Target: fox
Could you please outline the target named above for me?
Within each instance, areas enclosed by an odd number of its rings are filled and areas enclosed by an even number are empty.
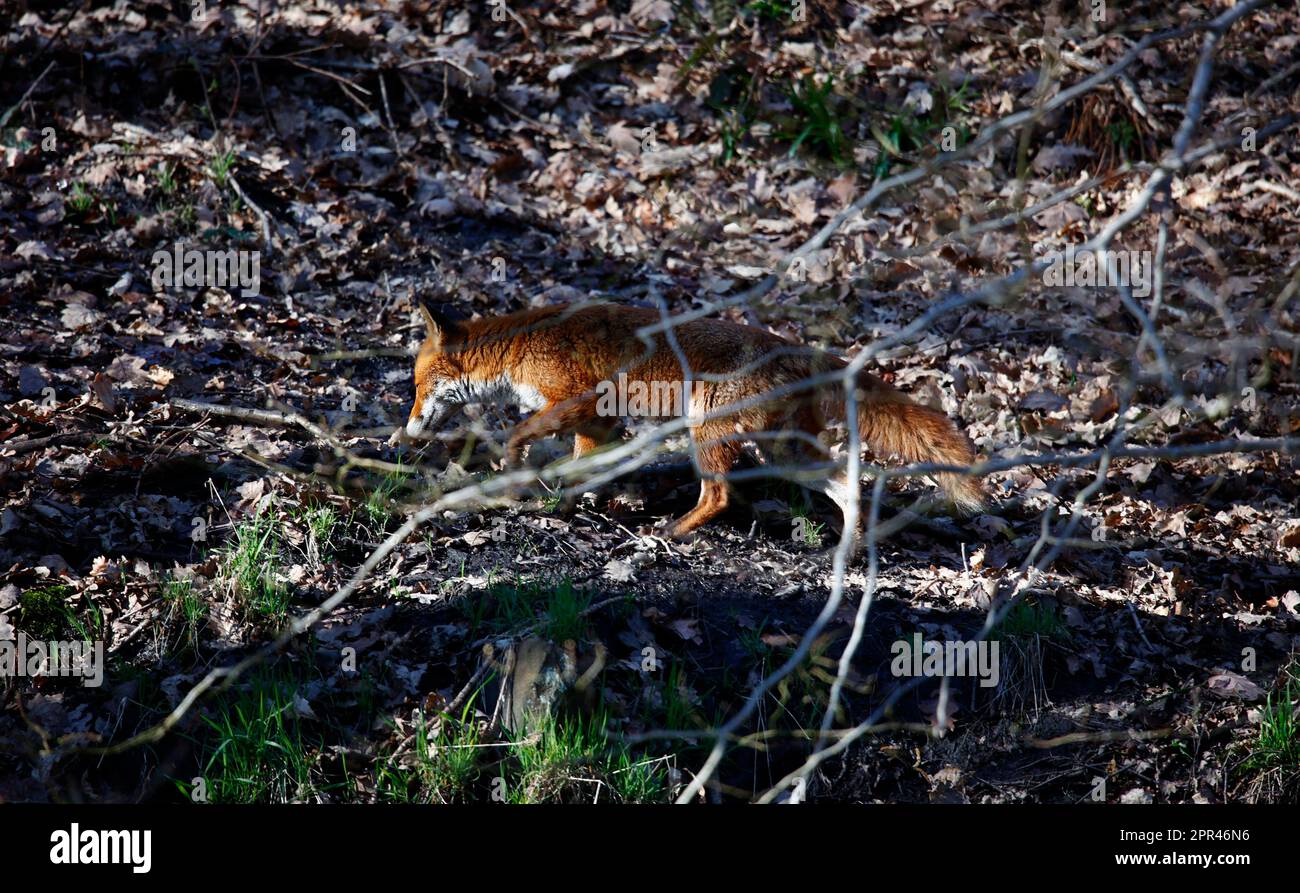
[[[673,324],[668,332],[642,333],[663,319],[656,309],[610,303],[558,304],[469,321],[454,319],[441,309],[419,301],[426,332],[414,365],[415,396],[406,424],[395,429],[389,444],[416,440],[443,424],[463,404],[510,403],[530,414],[512,430],[505,444],[505,468],[519,467],[527,444],[544,437],[572,435],[574,460],[608,443],[621,421],[605,398],[612,382],[655,390],[666,395],[654,418],[687,415],[700,486],[697,505],[668,526],[668,536],[682,540],[724,512],[730,503],[727,476],[749,442],[758,448],[759,461],[834,469],[800,483],[834,501],[847,520],[851,491],[843,467],[829,462],[828,429],[845,423],[844,385],[830,376],[845,369],[848,361],[755,327],[706,317]],[[974,445],[943,412],[917,403],[865,369],[854,378],[859,439],[873,454],[967,468],[975,462]],[[946,471],[934,476],[960,513],[975,514],[986,504],[982,484],[972,476]]]

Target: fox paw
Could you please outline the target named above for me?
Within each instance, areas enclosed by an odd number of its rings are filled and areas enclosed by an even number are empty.
[[[681,542],[686,542],[694,539],[698,531],[698,527],[685,525],[680,521],[675,521],[668,524],[663,533],[664,537]]]

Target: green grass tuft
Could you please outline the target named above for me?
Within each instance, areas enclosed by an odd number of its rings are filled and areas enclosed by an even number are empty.
[[[286,615],[290,598],[289,589],[278,578],[281,560],[281,540],[278,523],[268,510],[236,525],[232,544],[227,548],[222,557],[222,569],[224,577],[231,582],[247,610],[255,614],[278,619]]]
[[[1246,764],[1247,768],[1258,770],[1281,769],[1300,776],[1300,691],[1300,664],[1295,664],[1288,670],[1283,681],[1274,692],[1270,692],[1261,716],[1259,733]]]
[[[75,615],[68,603],[74,594],[71,587],[66,585],[51,585],[27,590],[20,596],[17,626],[30,636],[47,641],[63,640],[72,632],[72,620]]]
[[[229,181],[229,175],[236,160],[236,155],[233,150],[229,150],[213,159],[209,171],[215,184],[220,188],[225,189]]]
[[[1010,637],[1026,639],[1037,637],[1045,639],[1066,640],[1071,638],[1070,632],[1055,611],[1040,604],[1023,601],[1011,608],[996,627],[996,634],[1001,637]]]
[[[422,714],[417,714],[414,746],[404,765],[384,760],[375,764],[376,788],[379,799],[385,802],[412,803],[441,803],[468,802],[480,773],[480,762],[484,749],[480,747],[480,727],[472,713],[477,694],[466,702],[458,718],[444,714],[431,725]]]
[[[624,743],[610,739],[607,715],[599,713],[588,718],[574,717],[563,719],[551,714],[529,735],[511,745],[510,751],[518,770],[515,778],[505,777],[506,800],[517,803],[562,802],[604,802],[637,803],[663,801],[666,789],[660,761],[637,759]]]
[[[294,709],[294,693],[301,687],[301,681],[282,671],[262,669],[238,692],[223,695],[212,710],[202,717],[203,727],[195,742],[199,746],[201,777],[207,788],[208,803],[287,803],[308,800],[313,786],[314,753],[321,743],[306,735]],[[177,782],[179,789],[189,798],[194,787],[190,782]]]
[[[834,90],[834,75],[829,75],[819,85],[812,76],[805,76],[800,83],[787,89],[786,96],[793,110],[793,115],[781,122],[778,138],[793,141],[788,155],[793,156],[806,144],[839,166],[845,166],[852,161],[852,144],[844,129]]]
[[[182,629],[181,643],[191,649],[196,649],[199,643],[199,634],[202,623],[207,614],[208,608],[202,598],[194,591],[192,582],[188,580],[169,579],[164,580],[162,588],[162,597],[168,613],[167,619],[169,623],[174,619],[178,619]]]
[[[463,608],[474,629],[484,628],[495,632],[513,630],[539,622],[543,625],[539,633],[552,641],[580,640],[586,636],[589,625],[583,612],[592,604],[593,594],[586,590],[575,588],[569,579],[557,583],[521,582],[494,585],[485,593],[475,593],[465,597]]]

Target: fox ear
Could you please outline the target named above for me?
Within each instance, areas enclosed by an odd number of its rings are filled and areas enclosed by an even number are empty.
[[[422,298],[419,303],[421,313],[425,321],[428,339],[435,343],[445,343],[460,330],[460,322],[449,315],[444,309],[436,307]]]

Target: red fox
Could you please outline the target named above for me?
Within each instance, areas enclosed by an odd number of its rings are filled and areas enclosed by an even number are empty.
[[[721,320],[694,320],[675,325],[670,340],[662,332],[639,339],[637,331],[662,321],[653,309],[598,303],[552,306],[469,322],[455,321],[422,303],[427,335],[415,363],[415,398],[407,423],[393,434],[390,444],[417,437],[442,423],[459,405],[504,401],[535,412],[516,427],[507,441],[506,467],[519,465],[525,445],[544,436],[574,434],[573,456],[577,459],[608,440],[625,411],[625,403],[609,399],[612,384],[665,397],[647,416],[689,416],[701,486],[698,504],[669,528],[670,535],[680,539],[723,512],[729,503],[726,477],[747,442],[754,442],[763,458],[826,467],[825,430],[844,417],[844,392],[837,380],[799,387],[807,379],[844,369],[846,361],[755,328]],[[916,403],[865,370],[857,375],[858,426],[862,442],[876,453],[894,455],[906,461],[968,466],[975,460],[971,443],[943,413]],[[983,506],[982,486],[974,478],[950,472],[935,476],[960,511],[974,512]],[[841,469],[806,485],[829,496],[846,512],[850,491]]]

